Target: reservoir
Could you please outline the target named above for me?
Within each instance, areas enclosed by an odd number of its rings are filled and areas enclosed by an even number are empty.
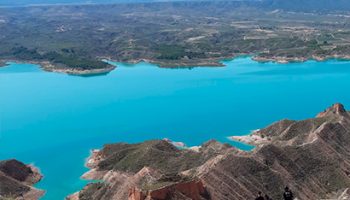
[[[118,68],[106,75],[82,77],[42,71],[38,65],[11,63],[5,67],[0,67],[0,160],[14,158],[28,163],[32,163],[40,169],[45,178],[36,186],[47,191],[43,199],[52,200],[62,200],[66,196],[79,190],[87,183],[79,178],[87,169],[83,165],[91,149],[101,148],[103,144],[119,142],[141,142],[145,140],[169,138],[174,141],[181,141],[190,146],[198,145],[211,139],[229,143],[243,150],[251,150],[252,147],[228,140],[228,136],[249,134],[253,130],[262,128],[274,122],[285,118],[298,120],[312,117],[334,103],[339,102],[350,108],[350,61],[331,60],[323,62],[309,61],[302,63],[279,64],[275,63],[257,63],[249,57],[241,57],[235,59],[222,61],[225,67],[205,67],[172,69],[160,68],[155,65],[143,62],[136,64],[114,63]]]

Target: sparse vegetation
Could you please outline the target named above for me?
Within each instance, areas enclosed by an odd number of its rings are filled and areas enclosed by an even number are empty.
[[[162,3],[101,5],[38,7],[14,8],[0,8],[0,46],[0,60],[12,59],[23,60],[48,60],[59,66],[83,69],[105,68],[107,64],[100,62],[101,58],[110,58],[114,60],[128,62],[146,59],[165,67],[185,65],[189,66],[202,65],[217,65],[218,60],[244,54],[256,55],[261,58],[275,60],[280,57],[290,60],[303,60],[311,58],[350,57],[350,25],[347,19],[348,11],[339,11],[331,10],[309,13],[274,10],[275,7],[259,3],[225,2],[182,2]]]

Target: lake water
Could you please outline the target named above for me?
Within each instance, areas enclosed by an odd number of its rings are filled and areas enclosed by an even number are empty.
[[[189,145],[198,145],[210,139],[216,139],[223,142],[228,142],[240,148],[247,150],[251,147],[228,141],[227,136],[248,134],[251,130],[261,128],[273,122],[284,118],[297,119],[311,118],[335,102],[341,102],[350,108],[350,62],[332,60],[325,62],[309,61],[305,63],[280,64],[272,63],[258,63],[246,57],[223,62],[227,67],[212,68],[208,67],[188,69],[163,69],[147,63],[131,65],[116,63],[119,67],[107,75],[86,77],[72,76],[64,74],[44,72],[35,65],[13,63],[6,67],[0,68],[0,159],[16,158],[29,163],[33,163],[40,168],[45,177],[37,186],[48,191],[43,199],[52,200],[62,200],[65,196],[82,188],[85,183],[79,177],[88,169],[84,168],[84,160],[89,154],[89,149],[100,148],[104,143],[125,142],[139,142],[148,139],[160,139],[167,138],[177,141],[182,141]]]

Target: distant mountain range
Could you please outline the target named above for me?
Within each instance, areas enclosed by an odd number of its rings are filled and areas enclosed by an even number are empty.
[[[152,2],[156,0],[15,0],[17,1],[9,0],[0,0],[0,6],[23,6],[38,5],[65,4],[99,4],[118,3],[125,3],[148,2]]]
[[[161,2],[190,1],[208,1],[214,2],[231,1],[252,2],[256,2],[260,6],[269,8],[289,10],[306,11],[316,11],[333,10],[337,10],[350,11],[350,0],[15,0],[17,1],[9,0],[0,0],[0,6],[22,6],[56,4],[97,4],[120,3],[130,3]]]
[[[96,0],[89,1],[87,0],[15,0],[17,1],[9,0],[0,0],[0,6],[25,6],[34,5],[53,4],[78,4],[97,3],[111,3],[125,1],[123,0],[100,0],[102,1]]]
[[[326,10],[335,10],[350,11],[350,1],[348,0],[261,0],[261,2],[264,2],[265,6],[287,10],[309,11]]]

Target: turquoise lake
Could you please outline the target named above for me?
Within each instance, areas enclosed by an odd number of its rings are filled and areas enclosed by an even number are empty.
[[[341,102],[350,109],[350,62],[333,60],[322,62],[310,61],[303,63],[280,64],[272,63],[258,63],[246,57],[223,61],[226,67],[204,67],[188,69],[163,69],[147,63],[132,64],[114,63],[119,67],[107,75],[85,77],[45,72],[35,65],[10,63],[8,67],[0,67],[0,159],[16,158],[28,163],[34,163],[46,177],[36,186],[47,191],[45,200],[62,200],[65,196],[82,188],[86,182],[79,177],[88,170],[83,165],[91,149],[101,148],[103,144],[118,142],[139,142],[149,139],[159,139],[168,138],[172,140],[185,142],[189,146],[198,145],[210,139],[216,139],[223,142],[228,142],[242,149],[249,150],[249,146],[229,141],[227,136],[248,134],[252,130],[264,127],[275,121],[286,118],[293,119],[301,119],[313,117],[335,102]]]

